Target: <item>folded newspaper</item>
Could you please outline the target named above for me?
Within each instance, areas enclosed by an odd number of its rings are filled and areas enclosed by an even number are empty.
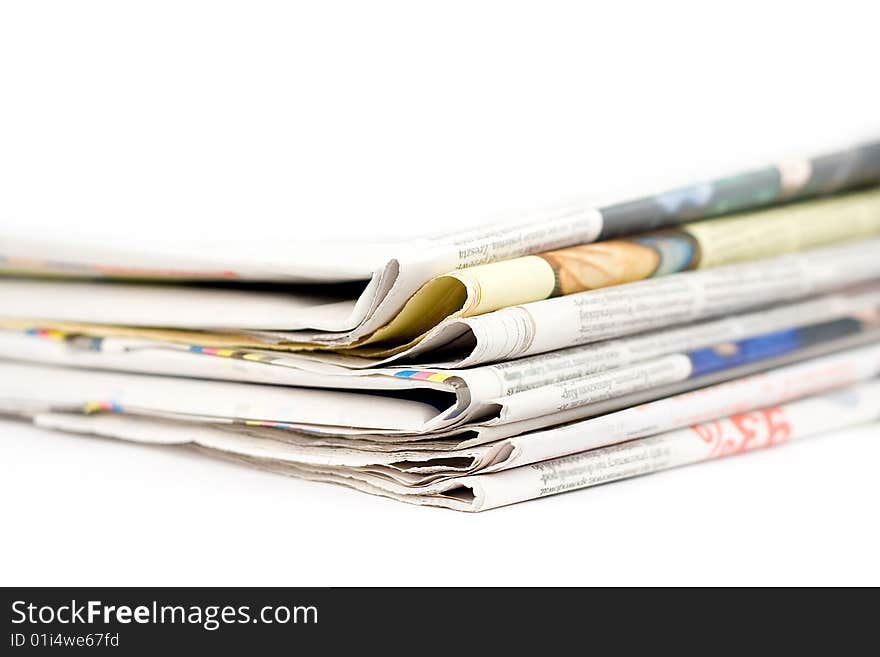
[[[190,445],[272,471],[336,483],[407,502],[478,511],[729,454],[829,430],[880,420],[880,346],[876,343],[749,376],[557,427],[479,445],[438,443],[424,449],[365,449],[330,441],[307,441],[286,430],[186,422],[170,417],[155,421],[107,407],[85,414],[47,408],[42,404],[6,409],[47,428],[150,443]],[[35,373],[50,378],[58,372],[44,371]]]
[[[610,237],[637,232],[869,186],[880,181],[880,141],[820,157],[801,159],[598,209],[585,205],[532,213],[515,221],[452,236],[441,236],[399,245],[311,245],[305,251],[269,240],[232,254],[206,249],[204,243],[176,245],[162,253],[138,253],[122,244],[90,249],[6,237],[0,245],[0,272],[84,278],[129,278],[142,282],[110,285],[79,281],[9,279],[3,282],[4,315],[143,327],[222,331],[212,341],[248,347],[257,343],[290,348],[351,348],[391,340],[398,350],[445,316],[473,315],[517,304],[699,266],[711,266],[787,252],[877,233],[878,193],[846,195],[816,204],[784,204],[770,214],[745,212],[732,222],[688,224],[671,234],[648,235],[640,239],[608,242]],[[213,281],[214,285],[191,286],[147,284],[144,279]],[[602,249],[558,249],[604,240]],[[411,326],[425,305],[431,306],[431,316]],[[442,277],[414,298],[413,294],[437,275]],[[500,268],[473,267],[504,260]],[[244,335],[229,337],[229,331],[247,331]],[[441,276],[455,270],[466,270],[456,276]],[[537,252],[543,257],[516,259]],[[409,312],[399,313],[412,298]]]
[[[817,157],[805,158],[667,192],[597,207],[577,204],[523,217],[513,223],[396,245],[329,246],[302,251],[277,243],[241,246],[233,253],[182,244],[153,254],[111,244],[86,249],[18,237],[0,238],[0,413],[56,430],[196,448],[276,472],[336,483],[412,503],[476,511],[765,446],[880,418],[880,157],[880,141]]]
[[[128,373],[116,374],[59,370],[57,374],[27,376],[27,366],[4,378],[10,383],[6,395],[30,393],[32,400],[50,399],[49,390],[57,389],[67,406],[82,407],[99,402],[160,415],[190,416],[228,422],[271,423],[303,431],[349,435],[385,433],[418,436],[495,428],[529,421],[531,426],[556,422],[561,411],[571,419],[615,406],[629,394],[651,391],[666,385],[697,385],[708,378],[733,376],[744,367],[753,368],[875,333],[880,315],[880,282],[856,290],[828,295],[748,313],[669,328],[505,362],[469,368],[421,368],[395,367],[353,370],[332,366],[308,370],[290,354],[268,355],[262,352],[183,348],[176,344],[123,338],[96,338],[33,327],[23,331],[0,331],[0,358]],[[180,378],[134,375],[130,372],[173,375]]]

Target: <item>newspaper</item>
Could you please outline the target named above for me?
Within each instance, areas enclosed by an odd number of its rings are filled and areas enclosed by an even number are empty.
[[[234,251],[215,245],[170,243],[164,253],[140,253],[125,244],[94,246],[55,244],[7,236],[0,239],[0,271],[9,274],[49,274],[61,277],[135,279],[142,283],[121,283],[111,286],[88,282],[37,280],[3,282],[4,314],[159,328],[171,326],[238,333],[244,330],[285,331],[285,343],[342,345],[356,343],[391,321],[417,289],[430,279],[450,271],[606,239],[618,235],[865,186],[880,181],[880,143],[871,143],[812,159],[800,159],[680,189],[596,208],[586,204],[572,204],[524,215],[514,220],[464,233],[422,239],[407,244],[298,245],[262,239],[257,243],[236,243]],[[199,281],[216,283],[210,286],[150,285],[142,281],[154,280],[171,281]],[[235,336],[238,346],[247,346],[244,336]],[[257,283],[273,283],[269,291]],[[89,297],[87,307],[79,301]]]
[[[880,347],[874,346],[806,363],[609,415],[558,429],[472,449],[436,454],[416,451],[376,452],[298,446],[265,438],[258,439],[217,428],[169,422],[164,423],[117,415],[77,415],[54,412],[31,415],[35,423],[47,428],[151,443],[192,445],[267,469],[310,479],[342,483],[364,491],[413,503],[442,506],[465,511],[478,511],[776,444],[797,438],[880,419],[880,381],[870,379],[880,371]],[[524,455],[521,445],[531,440],[543,441],[545,458],[536,458],[535,450]],[[835,387],[835,392],[790,401]]]
[[[688,223],[676,229],[637,234],[628,238],[582,245],[459,270],[434,278],[419,289],[390,323],[353,344],[351,348],[374,344],[407,346],[415,344],[431,329],[448,319],[481,315],[499,309],[566,295],[672,274],[691,269],[702,269],[775,256],[880,234],[880,190],[875,189],[810,202],[791,204],[725,218]]]
[[[786,354],[799,355],[819,345],[832,345],[844,338],[880,329],[880,288],[875,287],[600,344],[574,348],[510,362],[468,369],[431,370],[394,368],[354,371],[342,369],[319,371],[301,369],[285,355],[271,356],[260,352],[182,349],[178,345],[64,334],[34,327],[22,333],[0,332],[0,358],[46,364],[215,379],[209,386],[190,380],[164,380],[154,377],[67,372],[47,376],[44,369],[1,367],[9,384],[5,395],[55,400],[58,405],[84,405],[107,402],[115,408],[130,407],[160,414],[218,418],[222,421],[270,422],[306,430],[312,425],[338,427],[338,431],[391,432],[422,434],[463,427],[509,424],[578,409],[582,414],[631,394],[730,370],[749,364],[760,364]],[[298,386],[279,391],[278,385]]]
[[[880,275],[880,238],[867,240],[747,263],[683,273],[509,307],[480,316],[446,321],[431,331],[415,346],[387,357],[380,351],[371,351],[375,363],[432,361],[431,353],[445,351],[454,355],[437,363],[467,367],[483,363],[503,361],[624,336],[658,328],[737,312],[754,307],[796,299],[878,279]]]
[[[517,392],[490,401],[483,412],[474,411],[457,421],[470,402],[459,404],[463,397],[435,385],[428,388],[365,391],[295,387],[76,369],[12,361],[0,362],[0,408],[13,413],[36,409],[42,411],[110,412],[203,423],[266,427],[364,440],[409,441],[467,435],[469,446],[622,409],[639,402],[659,398],[850,347],[880,340],[880,316],[875,305],[850,316],[785,329],[704,348],[648,359],[640,363]],[[462,388],[450,382],[451,390]]]
[[[542,386],[560,383],[670,354],[697,349],[794,327],[872,313],[880,304],[880,282],[856,289],[756,311],[589,345],[579,346],[511,361],[463,369],[397,366],[363,369],[351,369],[298,354],[249,349],[222,349],[145,339],[105,337],[59,331],[31,325],[16,331],[0,331],[0,358],[72,366],[268,384],[347,389],[406,389],[423,387],[454,392],[460,417],[483,411],[497,399]]]
[[[824,395],[735,415],[719,420],[618,445],[611,446],[496,474],[471,476],[447,482],[443,489],[420,501],[470,511],[480,511],[605,483],[774,445],[843,428],[880,421],[880,383],[876,381]]]
[[[880,280],[880,237],[773,258],[683,273],[509,307],[476,317],[447,320],[429,332],[421,342],[407,349],[371,349],[371,357],[332,353],[299,352],[303,360],[352,368],[372,368],[394,364],[417,363],[427,367],[463,367],[508,360],[611,339],[686,322],[691,322]],[[97,337],[113,336],[176,342],[189,348],[234,350],[245,349],[287,351],[286,344],[246,335],[221,335],[209,333],[105,326],[47,319],[35,320],[0,316],[0,327],[22,330],[34,327]],[[82,306],[82,298],[71,292],[70,306]]]

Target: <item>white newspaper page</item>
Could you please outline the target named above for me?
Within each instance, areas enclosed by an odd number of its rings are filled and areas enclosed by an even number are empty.
[[[503,471],[633,440],[765,406],[785,403],[798,398],[872,379],[880,373],[880,345],[871,345],[702,389],[693,393],[681,394],[573,424],[470,447],[448,441],[430,441],[396,445],[366,441],[325,440],[264,426],[205,424],[170,417],[149,419],[111,408],[75,409],[46,409],[44,404],[19,404],[6,412],[29,418],[48,428],[151,443],[192,444],[249,460],[263,468],[271,461],[271,469],[290,471],[345,468],[344,477],[401,495],[436,495],[450,485],[450,477]]]
[[[515,361],[466,369],[383,368],[370,370],[355,370],[313,363],[296,355],[247,350],[195,349],[154,341],[69,335],[50,330],[0,331],[0,359],[126,372],[137,372],[230,381],[333,389],[323,393],[330,405],[337,397],[335,390],[393,391],[425,389],[447,394],[445,404],[437,406],[440,394],[433,394],[435,412],[418,432],[430,433],[475,421],[482,423],[495,420],[512,423],[618,397],[689,378],[694,373],[687,351],[710,347],[735,355],[738,341],[776,332],[840,324],[845,328],[858,328],[862,319],[880,313],[880,290],[873,288],[827,296],[771,309],[523,358]],[[231,400],[224,415],[234,417],[236,406]],[[785,333],[781,342],[783,347],[796,346]],[[376,402],[390,409],[381,395]],[[263,387],[255,387],[252,394],[259,395]],[[293,390],[290,398],[297,399],[299,393]],[[305,423],[309,415],[305,414],[298,422]]]
[[[595,240],[601,230],[601,215],[593,208],[585,206],[547,209],[453,237],[417,240],[403,244],[279,244],[267,239],[258,245],[236,242],[237,251],[231,245],[171,244],[162,254],[142,253],[110,245],[75,248],[13,237],[0,240],[0,270],[11,273],[51,272],[63,278],[0,278],[0,293],[5,301],[2,315],[13,318],[41,318],[72,322],[159,328],[168,327],[214,331],[251,329],[285,331],[288,340],[308,342],[326,332],[325,338],[345,344],[387,323],[418,288],[433,276],[475,264]],[[162,279],[168,282],[192,280],[244,284],[234,289],[146,283],[150,279]],[[247,282],[301,284],[295,288],[270,292],[248,287]],[[139,279],[139,283],[106,283],[68,280],[63,277]],[[343,287],[331,283],[352,283]]]
[[[880,382],[873,382],[786,404],[738,414],[718,420],[621,444],[542,462],[496,474],[469,476],[451,482],[442,494],[470,505],[463,510],[480,511],[636,476],[779,444],[851,426],[880,421]]]
[[[476,317],[454,320],[440,325],[403,357],[418,362],[430,361],[430,351],[456,341],[462,344],[463,357],[453,360],[460,367],[506,360],[609,339],[667,326],[733,313],[763,305],[782,302],[880,279],[880,238],[754,262],[680,274],[566,296],[508,308]]]

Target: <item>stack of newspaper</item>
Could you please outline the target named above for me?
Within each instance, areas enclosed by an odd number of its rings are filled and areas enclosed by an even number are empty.
[[[0,240],[0,412],[52,429],[152,443],[186,445],[268,470],[347,486],[408,502],[477,511],[775,444],[880,418],[880,141],[599,207],[572,205],[465,232],[397,244],[309,247],[267,243],[230,250],[181,243],[160,252],[98,245],[87,248],[11,237]]]

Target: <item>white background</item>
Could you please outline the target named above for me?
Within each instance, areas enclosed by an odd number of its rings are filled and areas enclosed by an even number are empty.
[[[880,133],[876,3],[675,3],[529,3],[8,2],[0,5],[0,219],[5,229],[64,239],[155,241],[183,238],[284,241],[397,237],[468,225],[493,214],[586,194],[601,197],[623,190],[652,188]],[[0,428],[0,584],[805,584],[879,584],[876,463],[880,462],[877,426],[472,516],[407,506],[329,486],[268,475],[185,451],[54,434],[6,421]]]

